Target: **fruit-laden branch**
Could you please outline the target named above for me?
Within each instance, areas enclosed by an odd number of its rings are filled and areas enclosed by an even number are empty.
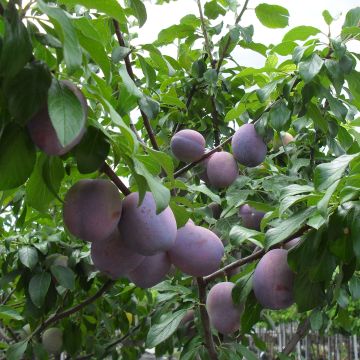
[[[198,164],[202,162],[202,161],[210,156],[216,152],[221,150],[223,146],[230,142],[231,141],[233,136],[231,136],[228,138],[219,145],[215,147],[215,148],[204,154],[200,159],[185,166],[174,173],[174,177],[178,177],[186,172]]]
[[[230,45],[231,39],[230,34],[229,32],[229,36],[222,53],[217,64],[217,68],[216,69],[218,73],[219,71],[223,61],[226,56],[228,49]],[[237,17],[235,23],[236,26],[240,21],[247,8],[247,6],[249,2],[249,0],[246,0],[243,7],[241,11]]]
[[[302,322],[300,323],[298,327],[296,332],[285,347],[282,352],[282,354],[287,355],[289,355],[295,348],[298,342],[303,339],[310,329],[310,320],[311,319],[307,318]]]
[[[106,174],[113,182],[125,196],[130,194],[131,192],[107,163],[104,163],[100,170],[102,172]]]
[[[205,284],[209,283],[209,282],[218,277],[223,276],[229,271],[259,259],[265,254],[265,250],[264,249],[257,251],[250,255],[244,258],[236,260],[213,273],[203,278]],[[305,225],[298,231],[287,239],[276,245],[270,248],[277,248],[297,237],[299,237],[303,234],[309,229],[309,225]]]
[[[159,146],[158,145],[153,131],[151,126],[150,121],[146,114],[141,110],[140,110],[144,125],[148,134],[150,141],[152,145],[155,150],[159,150]],[[115,20],[113,20],[114,27],[115,29],[115,33],[120,46],[125,47],[125,42],[119,27],[119,23]],[[128,54],[125,58],[125,63],[128,74],[133,81],[135,82],[135,77],[130,60],[130,54]],[[134,127],[132,129],[134,132]]]
[[[115,281],[111,280],[107,280],[101,288],[93,295],[77,305],[76,305],[69,309],[55,314],[51,316],[41,324],[38,328],[34,330],[30,337],[34,337],[34,336],[43,332],[46,328],[55,323],[79,311],[88,305],[92,303],[98,299],[106,292],[112,287]]]
[[[199,294],[199,303],[201,320],[204,332],[205,345],[209,354],[209,359],[214,360],[218,359],[211,331],[209,318],[207,311],[205,307],[206,299],[206,284],[202,277],[197,278],[197,282]]]

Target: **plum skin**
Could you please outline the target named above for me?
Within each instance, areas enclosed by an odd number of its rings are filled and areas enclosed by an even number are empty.
[[[63,217],[65,225],[69,232],[75,236],[86,241],[95,241],[107,238],[116,228],[122,212],[122,202],[117,188],[110,180],[96,179],[84,179],[79,181],[69,189],[65,197],[63,209]]]
[[[54,354],[56,354],[60,352],[62,347],[63,341],[63,333],[61,329],[53,327],[54,328],[50,328],[46,329],[42,335],[42,342],[43,346],[47,352]]]
[[[204,155],[205,149],[205,140],[203,136],[199,132],[189,129],[185,129],[178,132],[172,137],[170,144],[172,152],[176,158],[184,162],[193,162],[198,160]]]
[[[48,106],[46,105],[37,112],[28,122],[27,127],[31,138],[35,145],[48,155],[59,156],[63,155],[68,152],[80,142],[85,132],[86,119],[88,111],[86,99],[80,89],[70,82],[66,80],[59,81],[73,92],[80,102],[84,110],[83,125],[81,130],[76,138],[69,144],[64,147],[61,145],[51,121],[48,111]]]
[[[206,303],[206,307],[210,320],[211,325],[218,331],[223,334],[230,334],[234,332],[239,329],[240,325],[240,317],[243,309],[242,305],[237,306],[233,303],[232,296],[232,292],[234,285],[232,282],[221,282],[212,287],[207,296]]]
[[[116,229],[108,238],[91,242],[91,257],[96,268],[114,280],[126,275],[133,270],[143,261],[145,257],[136,253],[127,247],[122,239],[118,230]]]
[[[242,220],[242,223],[244,227],[255,230],[260,231],[260,229],[261,221],[265,214],[265,212],[259,211],[246,204],[240,207],[239,212],[239,216]]]
[[[224,247],[220,239],[211,231],[202,227],[194,225],[188,222],[184,227],[178,229],[174,246],[169,251],[170,259],[173,264],[183,272],[192,276],[205,276],[210,274],[219,268],[224,252]]]
[[[128,247],[141,254],[147,256],[153,255],[157,253],[169,250],[173,245],[175,241],[177,229],[176,221],[172,210],[168,207],[158,214],[156,214],[156,206],[154,198],[151,192],[146,192],[142,204],[138,207],[139,199],[139,194],[135,192],[127,195],[123,202],[123,212],[118,227],[123,238]]]
[[[241,164],[248,167],[254,167],[260,165],[264,160],[266,156],[267,151],[267,147],[260,135],[256,131],[254,124],[244,124],[237,130],[233,136],[232,141],[232,146],[233,154],[236,160]]]
[[[227,152],[221,151],[222,152],[217,152],[212,155],[207,164],[207,176],[209,180],[210,184],[217,188],[223,188],[228,186],[232,184],[236,179],[238,175],[238,166],[234,158],[231,154]]]
[[[293,289],[294,275],[287,263],[287,250],[281,249],[273,249],[266,253],[258,263],[254,272],[253,279],[253,288],[256,298],[263,307],[274,310],[285,309],[292,305],[294,303],[293,294]]]
[[[168,254],[166,252],[162,252],[151,256],[146,256],[135,269],[129,272],[128,275],[129,280],[139,287],[144,288],[148,288],[152,287],[161,282],[165,279],[170,270],[171,264]]]

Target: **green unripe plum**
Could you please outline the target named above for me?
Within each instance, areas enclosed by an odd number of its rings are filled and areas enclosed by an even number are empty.
[[[176,221],[172,210],[168,207],[160,213],[156,215],[156,204],[153,196],[151,192],[146,192],[142,203],[139,207],[139,194],[136,192],[126,196],[123,202],[123,213],[119,223],[119,229],[122,237],[127,246],[140,254],[147,256],[153,255],[157,253],[169,250],[173,245],[175,241],[177,228]]]
[[[91,245],[91,257],[96,268],[107,275],[113,280],[126,275],[133,270],[144,260],[144,256],[136,253],[127,246],[122,239],[118,230],[116,229],[107,239],[93,241]]]
[[[278,151],[280,147],[284,146],[283,145],[287,146],[290,143],[294,141],[294,138],[290,133],[286,132],[281,132],[280,137],[275,138],[273,144],[273,149],[274,151]]]
[[[178,229],[175,244],[169,251],[170,259],[173,264],[184,273],[193,276],[205,276],[210,274],[219,268],[224,252],[224,247],[220,239],[211,231],[202,227],[194,225],[188,222],[184,227]]]
[[[143,288],[148,288],[152,287],[161,282],[165,279],[170,270],[171,264],[168,254],[166,252],[162,252],[151,256],[146,256],[135,269],[129,272],[128,275],[129,280],[133,282],[137,286]]]
[[[223,188],[228,186],[232,184],[236,179],[238,175],[238,166],[232,154],[222,151],[213,154],[207,164],[207,176],[209,180],[210,184],[217,188]]]
[[[63,218],[66,226],[70,233],[77,237],[86,241],[95,241],[105,239],[113,233],[117,226],[122,212],[122,202],[117,187],[109,180],[96,179],[94,180],[87,179],[79,181],[74,185],[70,189],[66,195],[63,210]]]
[[[80,142],[85,132],[87,113],[88,112],[86,99],[81,91],[72,82],[65,80],[60,81],[60,83],[73,92],[80,102],[83,109],[82,125],[81,130],[75,139],[69,144],[64,147],[61,145],[51,121],[49,114],[47,104],[36,114],[30,120],[27,125],[30,136],[35,145],[48,155],[63,155],[69,151]]]
[[[265,213],[261,211],[258,211],[255,209],[246,204],[240,207],[239,212],[239,217],[240,217],[242,221],[242,225],[247,228],[255,230],[260,231],[260,227],[263,216],[264,217]]]
[[[287,250],[281,249],[273,249],[266,253],[258,263],[254,272],[253,281],[253,288],[256,298],[263,307],[274,310],[285,309],[292,305],[294,303],[293,294],[293,289],[294,275],[287,262]]]
[[[177,159],[184,162],[193,162],[198,160],[204,155],[205,149],[205,140],[203,136],[199,132],[192,130],[188,129],[184,129],[176,133],[172,138],[170,144],[172,152]]]
[[[232,291],[234,284],[230,282],[221,282],[212,287],[207,296],[206,304],[206,308],[208,313],[211,325],[218,331],[223,334],[230,334],[238,330],[240,326],[240,317],[243,310],[243,305],[238,305],[240,306],[235,305],[232,299]]]
[[[237,130],[232,139],[232,146],[233,154],[236,160],[241,164],[248,167],[254,167],[261,164],[264,160],[266,156],[267,151],[267,147],[260,135],[256,132],[254,124],[244,124]]]
[[[48,353],[55,354],[61,353],[61,349],[63,344],[63,333],[61,329],[57,328],[47,328],[42,335],[42,344],[45,349]]]

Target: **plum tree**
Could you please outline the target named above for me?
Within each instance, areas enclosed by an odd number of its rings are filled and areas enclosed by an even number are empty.
[[[208,207],[211,211],[214,219],[219,219],[222,211],[222,209],[220,205],[214,202],[213,202],[209,204]]]
[[[60,84],[71,90],[80,102],[83,109],[82,125],[81,130],[74,140],[66,146],[62,146],[59,140],[50,118],[47,105],[40,109],[28,122],[27,127],[31,138],[34,143],[37,146],[48,155],[63,155],[69,151],[80,142],[85,132],[87,113],[88,112],[86,99],[80,89],[71,82],[67,80],[61,80]]]
[[[293,289],[294,275],[287,263],[287,250],[281,249],[274,249],[267,252],[262,258],[257,265],[253,277],[253,288],[256,298],[263,307],[275,310],[287,308],[292,305],[294,301],[293,296]]]
[[[244,124],[236,131],[232,139],[232,148],[233,154],[236,160],[241,164],[248,167],[254,167],[262,163],[266,156],[267,151],[267,147],[260,135],[256,131],[254,124]]]
[[[94,241],[107,238],[116,228],[120,218],[122,210],[122,204],[117,187],[110,180],[96,179],[84,179],[79,181],[74,185],[70,189],[66,194],[63,209],[63,217],[65,225],[71,234],[86,241]]]
[[[140,206],[139,203],[139,194],[136,192],[129,195],[124,199],[123,206],[123,213],[119,223],[119,230],[126,244],[135,251],[143,255],[149,256],[161,252],[169,250],[173,245],[175,241],[177,229],[176,221],[172,210],[168,207],[160,213],[156,215],[156,206],[153,194],[147,191]]]
[[[208,275],[219,268],[224,251],[224,246],[218,237],[211,231],[202,227],[194,225],[188,222],[186,225],[178,229],[174,246],[169,251],[170,259],[173,264],[183,272],[189,275],[196,276],[203,276]]]
[[[59,328],[54,327],[46,329],[42,335],[42,344],[46,351],[52,354],[58,354],[61,350],[63,343],[63,331]]]
[[[240,317],[243,310],[243,305],[236,306],[232,299],[232,292],[234,285],[232,282],[220,282],[212,287],[209,292],[207,296],[206,303],[206,307],[210,320],[211,325],[218,331],[223,334],[229,334],[234,332],[239,329],[240,325]]]
[[[93,241],[91,245],[91,257],[96,268],[107,275],[112,279],[116,279],[127,274],[134,269],[144,260],[144,256],[136,253],[127,246],[122,239],[118,230],[117,229],[107,238]]]
[[[128,273],[128,278],[137,286],[143,288],[149,288],[163,281],[170,270],[171,264],[168,254],[166,252],[162,252],[151,256],[146,256],[140,263],[136,268]]]
[[[207,164],[207,176],[209,180],[210,184],[217,188],[221,188],[226,187],[230,185],[234,182],[238,175],[238,166],[234,158],[230,153],[223,151],[217,152],[212,155]]]
[[[255,230],[260,231],[260,227],[261,221],[265,214],[264,212],[258,211],[247,204],[240,206],[238,214],[242,221],[242,225],[247,228]]]
[[[294,136],[287,132],[282,132],[281,131],[280,136],[276,137],[273,142],[273,149],[274,151],[278,151],[280,147],[284,145],[287,146],[289,143],[294,141]]]
[[[205,151],[205,140],[203,136],[199,132],[189,129],[185,129],[178,132],[172,137],[170,145],[172,152],[176,158],[184,162],[193,162],[199,160],[203,155]]]

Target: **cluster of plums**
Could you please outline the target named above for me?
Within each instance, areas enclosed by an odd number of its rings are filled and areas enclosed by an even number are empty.
[[[71,234],[83,240],[91,242],[91,256],[95,267],[113,279],[125,276],[139,287],[148,288],[164,280],[169,271],[172,264],[188,275],[195,276],[205,276],[215,271],[219,268],[224,252],[224,247],[220,240],[212,231],[196,225],[190,221],[184,226],[178,229],[174,215],[170,207],[157,214],[155,201],[152,193],[146,192],[144,198],[140,201],[138,192],[131,193],[122,200],[118,191],[114,184],[108,180],[97,179],[91,180],[87,179],[79,181],[70,188],[65,198],[63,212],[64,223]]]

